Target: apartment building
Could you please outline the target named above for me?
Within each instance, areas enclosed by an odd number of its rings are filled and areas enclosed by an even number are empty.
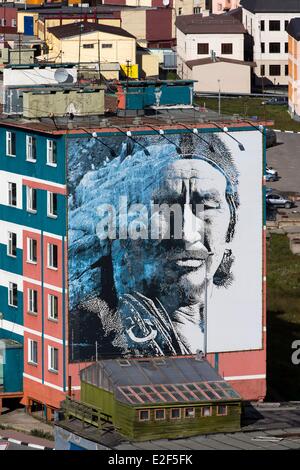
[[[299,16],[300,10],[300,4],[298,0],[291,0],[284,2],[280,0],[274,0],[270,1],[264,0],[241,0],[241,4],[243,11],[243,23],[248,32],[253,38],[253,60],[256,64],[255,71],[256,84],[261,84],[263,79],[264,85],[288,85],[289,78],[288,67],[288,37],[287,28],[289,23],[292,18]]]
[[[195,90],[200,92],[218,92],[220,88],[223,93],[249,93],[251,90],[251,73],[252,63],[244,61],[244,36],[246,31],[241,22],[229,15],[215,15],[207,17],[203,17],[196,15],[186,15],[188,16],[177,17],[176,23],[177,33],[177,72],[180,77],[184,79],[191,79],[196,80],[195,86]]]
[[[293,18],[290,22],[287,29],[288,37],[288,69],[289,73],[288,80],[289,78],[288,87],[288,100],[289,112],[291,116],[296,120],[300,120],[300,83],[299,79],[300,75],[300,60],[299,62],[300,54],[300,17],[296,18]]]

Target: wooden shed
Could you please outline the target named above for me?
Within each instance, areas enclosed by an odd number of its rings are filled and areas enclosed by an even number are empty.
[[[114,427],[127,438],[138,441],[163,438],[175,438],[194,435],[221,432],[231,432],[240,430],[241,398],[233,389],[210,365],[206,360],[198,360],[194,357],[163,357],[165,358],[115,359],[102,360],[81,371],[81,402],[96,407],[111,416]]]

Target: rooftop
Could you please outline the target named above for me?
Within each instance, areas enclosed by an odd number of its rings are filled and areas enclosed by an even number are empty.
[[[109,359],[100,361],[88,367],[81,372],[81,380],[99,387],[107,389],[102,383],[108,384],[103,374],[112,382],[114,391],[117,399],[130,405],[169,403],[200,402],[198,401],[240,400],[240,397],[231,387],[212,367],[205,359],[199,360],[194,357],[174,357],[152,358]]]
[[[64,25],[52,27],[47,30],[59,39],[77,36],[91,33],[97,31],[105,33],[112,34],[124,37],[135,38],[133,35],[121,28],[108,25],[104,25],[95,23],[87,22],[76,22]]]
[[[255,67],[256,64],[253,62],[242,61],[234,59],[229,59],[222,57],[216,57],[216,58],[215,62],[211,57],[205,57],[207,58],[191,60],[186,62],[186,65],[191,69],[196,66],[222,62],[234,64],[243,65],[253,67]]]
[[[283,0],[285,1],[279,0],[241,0],[240,2],[241,6],[251,12],[256,13],[287,13],[291,13],[300,12],[300,0]]]
[[[196,15],[188,15],[178,16],[175,23],[176,27],[185,34],[224,34],[228,33],[233,34],[243,34],[247,32],[241,22],[232,16],[226,15],[213,15],[206,17],[202,17],[202,15],[194,14]]]
[[[298,18],[293,18],[289,23],[287,29],[287,33],[291,36],[298,41],[300,40],[300,17],[296,17]]]

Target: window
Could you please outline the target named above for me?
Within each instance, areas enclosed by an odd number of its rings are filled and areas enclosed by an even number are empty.
[[[204,54],[208,55],[209,53],[209,44],[207,43],[198,43],[197,46],[197,52],[200,56],[200,54]]]
[[[281,69],[280,65],[270,65],[269,68],[269,75],[272,76],[280,76],[281,74]]]
[[[269,43],[269,53],[280,53],[280,43],[278,42],[273,42]]]
[[[212,410],[210,406],[204,406],[202,409],[202,417],[207,417],[212,416]]]
[[[112,44],[110,43],[104,43],[100,46],[103,48],[112,48]]]
[[[8,302],[9,306],[18,307],[18,293],[17,284],[10,282],[9,281],[8,294]]]
[[[16,27],[17,23],[16,24],[16,19],[12,19],[11,25],[12,27]]]
[[[173,408],[175,409],[171,409],[171,419],[180,419],[181,415],[181,409],[179,408]]]
[[[16,156],[16,134],[13,132],[7,131],[6,134],[6,155],[11,156]]]
[[[155,411],[155,420],[164,420],[165,418],[165,410],[163,409],[158,409],[156,410]]]
[[[218,405],[217,408],[217,415],[219,416],[223,416],[227,415],[227,406],[225,405]]]
[[[47,191],[47,215],[48,217],[57,218],[57,195],[58,194]]]
[[[37,190],[34,188],[28,187],[28,185],[26,189],[27,193],[27,211],[30,212],[36,213],[37,211]]]
[[[265,44],[263,41],[261,44],[261,53],[265,53]]]
[[[150,414],[149,410],[140,410],[139,413],[139,421],[148,421],[150,418]]]
[[[288,76],[289,74],[288,66],[286,63],[285,68],[285,76]]]
[[[52,140],[47,139],[47,164],[51,166],[57,166],[56,146],[56,142]]]
[[[289,24],[289,20],[285,20],[284,24],[285,28],[286,31]]]
[[[49,371],[56,372],[58,372],[58,349],[51,346],[48,346],[48,367]]]
[[[28,340],[28,362],[32,364],[38,364],[38,345],[37,341],[36,341],[29,339]]]
[[[195,408],[191,407],[187,408],[186,407],[184,411],[185,415],[185,418],[194,418],[195,416]]]
[[[94,44],[83,44],[83,48],[86,49],[93,49],[94,48]]]
[[[233,47],[232,43],[222,43],[221,46],[221,53],[224,54],[232,54],[233,52]]]
[[[178,10],[178,15],[182,15],[182,9],[181,6]]]
[[[265,22],[266,21],[262,20],[260,22],[260,29],[261,31],[265,31]]]
[[[48,297],[48,317],[49,319],[57,321],[58,319],[58,297],[52,294],[49,294]]]
[[[196,14],[201,14],[202,12],[202,8],[200,7],[194,7],[193,9],[193,13]]]
[[[263,78],[265,75],[265,66],[263,63],[260,67],[260,74]]]
[[[9,256],[16,257],[17,253],[17,237],[16,233],[10,232],[8,232],[8,236],[7,255]]]
[[[48,244],[48,268],[57,269],[58,267],[58,249],[57,245],[52,244]]]
[[[32,136],[27,135],[26,138],[26,159],[27,161],[36,162],[36,141],[34,137]]]
[[[37,314],[38,312],[38,292],[35,290],[30,288],[29,290],[28,288],[28,312],[30,313]]]
[[[17,205],[17,187],[16,183],[9,182],[8,185],[8,205],[16,207]]]
[[[36,264],[37,262],[37,240],[31,238],[27,238],[27,262],[33,263]]]
[[[280,20],[270,20],[269,23],[269,31],[280,31]]]
[[[288,42],[285,42],[285,53],[288,53]]]

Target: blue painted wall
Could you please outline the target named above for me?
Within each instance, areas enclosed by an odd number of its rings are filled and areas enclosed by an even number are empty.
[[[21,249],[17,249],[17,253],[16,258],[7,255],[7,245],[1,244],[0,245],[0,269],[3,270],[16,274],[22,275],[22,253],[23,253]]]

